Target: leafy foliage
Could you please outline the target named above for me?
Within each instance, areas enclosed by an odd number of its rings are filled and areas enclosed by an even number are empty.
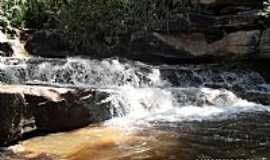
[[[15,26],[24,26],[38,28],[46,27],[46,23],[48,26],[49,22],[51,26],[53,24],[53,18],[59,10],[61,6],[62,2],[62,0],[1,0],[0,5],[0,20],[3,21],[10,23],[10,25]]]
[[[191,8],[192,0],[2,0],[1,7],[1,11],[0,15],[4,17],[14,25],[20,25],[33,28],[47,28],[58,29],[66,32],[73,46],[78,47],[91,47],[100,46],[100,48],[110,48],[116,46],[121,35],[127,35],[138,31],[142,32],[152,30],[157,30],[162,26],[178,16],[184,16]],[[166,30],[170,31],[169,26]]]
[[[9,22],[14,25],[18,25],[22,22],[26,12],[26,1],[24,0],[2,0],[0,3],[0,19],[2,22],[3,23],[9,23]]]
[[[71,35],[72,44],[76,46],[97,48],[98,45],[102,49],[117,46],[119,39],[122,35],[127,35],[138,31],[143,32],[151,30],[158,30],[163,25],[167,23],[177,15],[183,16],[190,8],[191,4],[191,0],[139,0],[79,0],[81,1],[71,0],[68,5],[64,5],[58,15],[61,29],[65,31]],[[171,28],[167,28],[168,32]]]

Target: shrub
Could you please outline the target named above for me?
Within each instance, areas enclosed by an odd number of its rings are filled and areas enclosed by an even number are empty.
[[[55,19],[57,12],[59,11],[64,0],[1,0],[0,5],[0,20],[3,21],[7,22],[11,25],[17,27],[21,26],[25,27],[36,28],[40,28],[47,27],[56,26]]]
[[[68,5],[64,5],[58,15],[59,22],[59,27],[70,35],[72,43],[75,46],[95,48],[105,49],[117,46],[119,39],[122,35],[129,35],[129,33],[133,33],[139,31],[146,32],[150,30],[158,30],[162,25],[167,23],[171,18],[180,13],[185,14],[190,9],[191,1],[189,0],[79,0],[81,1],[71,0]],[[167,28],[168,32],[171,28]]]
[[[141,32],[145,32],[153,30],[157,30],[162,26],[177,16],[187,14],[188,11],[192,9],[191,6],[192,0],[2,0],[1,7],[3,11],[1,14],[14,24],[34,28],[47,28],[58,29],[66,32],[69,37],[71,44],[75,48],[95,48],[100,50],[113,48],[117,45],[121,36],[140,31]],[[166,31],[170,31],[169,26]]]
[[[23,21],[23,19],[25,15],[27,8],[26,0],[2,0],[0,3],[0,21],[2,21],[2,23],[9,23],[12,25],[19,26]]]

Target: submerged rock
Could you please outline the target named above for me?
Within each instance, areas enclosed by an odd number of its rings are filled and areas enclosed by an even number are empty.
[[[0,85],[0,125],[1,125],[0,132],[0,146],[9,144],[9,143],[17,140],[23,136],[23,134],[36,130],[53,132],[73,129],[85,126],[91,123],[98,122],[111,118],[110,110],[106,104],[98,104],[102,99],[106,98],[106,94],[90,89],[73,89],[41,86],[35,85],[31,86],[21,85]]]

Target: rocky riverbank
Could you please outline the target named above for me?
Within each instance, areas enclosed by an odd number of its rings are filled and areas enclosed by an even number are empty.
[[[0,58],[0,127],[0,146],[4,146],[17,141],[27,133],[35,131],[48,132],[55,132],[75,129],[112,118],[114,113],[109,103],[117,103],[104,100],[108,98],[108,92],[100,90],[128,86],[137,89],[132,98],[137,97],[136,93],[142,93],[141,88],[153,94],[162,95],[167,92],[178,98],[179,104],[194,103],[199,106],[206,105],[218,105],[225,102],[228,97],[224,89],[229,90],[239,97],[252,102],[266,105],[270,105],[269,87],[270,77],[268,73],[270,53],[270,31],[266,19],[259,14],[263,8],[263,0],[190,0],[184,12],[174,14],[157,26],[147,30],[125,33],[117,37],[117,44],[112,37],[105,37],[104,41],[108,44],[108,47],[88,45],[87,51],[84,47],[72,46],[67,32],[57,29],[34,29],[29,31],[25,30],[21,33],[16,30],[4,27],[0,23],[0,57],[15,57],[17,58]],[[17,59],[19,54],[23,49],[21,44],[25,43],[24,48],[33,56],[29,59]],[[200,88],[211,88],[210,100]],[[127,103],[117,102],[118,108],[123,109]],[[145,101],[141,102],[137,99],[132,99],[139,105],[146,106]],[[73,56],[83,56],[87,58],[65,58]],[[119,90],[119,95],[112,98],[123,98]],[[136,62],[132,60],[139,60],[147,63]],[[104,59],[102,58],[118,57],[114,59]],[[160,105],[155,103],[149,108]],[[211,89],[222,90],[216,92]],[[194,65],[199,63],[204,65]],[[16,45],[21,51],[17,50]]]
[[[142,107],[142,109],[147,109],[161,105],[164,102],[156,102],[160,97],[172,95],[166,98],[173,98],[172,103],[177,102],[178,106],[196,105],[202,107],[205,105],[211,105],[220,106],[233,104],[238,97],[259,104],[270,105],[269,91],[270,91],[269,83],[258,73],[250,68],[236,65],[223,65],[219,64],[211,65],[181,65],[177,66],[165,65],[158,65],[154,66],[132,61],[120,61],[117,59],[106,59],[102,60],[90,59],[58,59],[32,58],[27,60],[12,58],[1,58],[0,75],[1,82],[0,87],[0,125],[2,126],[0,130],[0,146],[7,145],[20,139],[26,134],[37,131],[42,133],[63,131],[70,130],[86,126],[93,123],[102,122],[113,117],[124,116],[129,112],[138,107]],[[146,97],[139,96],[148,93]],[[136,102],[134,107],[132,102]]]
[[[117,56],[122,57],[149,62],[183,63],[187,62],[192,63],[199,61],[204,62],[221,62],[227,59],[250,57],[254,59],[261,58],[269,58],[268,50],[269,46],[269,30],[263,17],[259,15],[263,7],[263,0],[255,1],[250,0],[246,1],[236,1],[230,0],[226,1],[220,0],[193,1],[189,4],[192,9],[188,10],[183,13],[176,14],[173,18],[169,19],[158,27],[150,31],[131,33],[127,35],[120,36],[117,45],[103,52],[95,52],[99,49],[90,46],[90,50],[86,51],[82,48],[75,51],[70,50],[68,43],[67,36],[61,31],[53,31],[45,30],[35,32],[27,42],[25,46],[27,51],[33,55],[45,57],[64,57],[78,55],[83,55],[91,57],[98,57],[100,58]]]
[[[33,131],[52,132],[69,130],[86,126],[91,123],[103,121],[110,118],[109,109],[105,105],[97,104],[104,98],[106,98],[106,94],[99,92],[99,93],[92,89],[79,89],[63,88],[39,86],[31,85],[32,86],[22,85],[0,85],[0,105],[1,107],[0,112],[1,118],[0,122],[1,126],[0,133],[0,146],[6,145],[19,139],[25,134]]]

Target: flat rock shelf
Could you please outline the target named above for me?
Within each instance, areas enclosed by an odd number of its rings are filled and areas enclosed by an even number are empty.
[[[23,134],[36,130],[48,131],[52,132],[59,131],[68,130],[85,126],[92,122],[96,122],[103,121],[110,118],[109,115],[109,109],[104,105],[99,105],[95,102],[107,96],[101,92],[97,93],[95,89],[65,88],[52,87],[33,85],[2,85],[0,87],[0,118],[0,146],[6,145],[21,138]]]

